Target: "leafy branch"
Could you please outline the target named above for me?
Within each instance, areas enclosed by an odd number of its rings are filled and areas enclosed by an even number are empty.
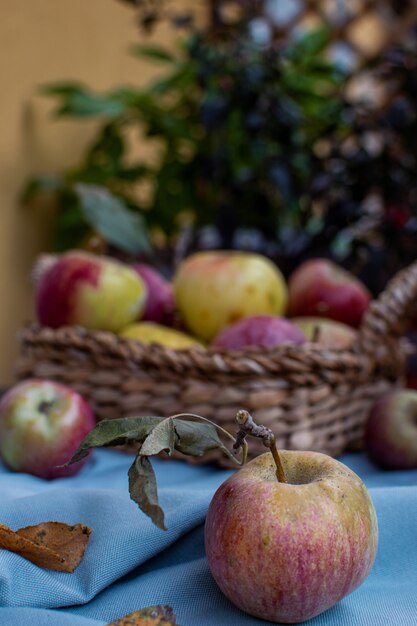
[[[159,529],[166,530],[163,511],[159,503],[156,479],[149,457],[165,454],[171,456],[175,450],[187,456],[201,457],[208,452],[216,449],[220,450],[238,466],[245,464],[247,457],[247,435],[261,438],[265,446],[271,450],[277,469],[277,479],[285,483],[285,476],[275,444],[275,438],[271,430],[265,427],[256,425],[251,415],[243,409],[236,414],[236,420],[239,427],[235,437],[221,427],[201,416],[187,413],[164,417],[152,416],[130,417],[99,422],[83,440],[67,465],[77,462],[86,456],[91,448],[114,446],[137,442],[138,450],[128,473],[130,496]],[[220,438],[218,431],[233,442],[233,453],[226,447]],[[242,449],[241,461],[237,460],[236,453]]]
[[[302,210],[299,199],[305,196],[319,166],[314,143],[336,129],[343,133],[345,104],[339,94],[343,76],[322,54],[328,41],[328,33],[320,30],[282,48],[262,48],[245,38],[214,42],[203,35],[190,35],[176,52],[154,45],[136,45],[131,49],[134,55],[164,66],[165,74],[144,88],[121,86],[99,94],[79,82],[60,82],[42,87],[42,94],[55,100],[54,115],[59,118],[97,119],[99,123],[96,135],[80,163],[55,177],[37,177],[27,185],[25,199],[30,200],[43,191],[54,194],[58,207],[54,249],[61,250],[74,247],[91,231],[103,232],[103,218],[106,222],[104,238],[116,248],[129,253],[149,252],[145,245],[155,230],[164,234],[169,242],[178,235],[186,215],[191,217],[197,229],[221,222],[225,213],[230,213],[234,226],[259,229],[264,235],[282,245],[289,227],[301,232],[311,216],[308,210]],[[110,223],[109,202],[100,202],[95,211],[86,211],[77,185],[101,187],[117,213],[122,208],[140,218],[128,238]],[[129,143],[134,136],[144,137],[159,146],[153,162],[140,156],[132,163],[128,157]],[[140,188],[150,190],[145,200],[138,192]],[[136,237],[136,246],[126,243]]]

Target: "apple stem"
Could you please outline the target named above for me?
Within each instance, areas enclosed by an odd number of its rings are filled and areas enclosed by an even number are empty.
[[[271,451],[276,467],[276,474],[278,482],[287,483],[285,472],[282,463],[276,444],[276,439],[271,429],[268,428],[262,425],[257,425],[248,411],[244,410],[239,410],[236,415],[236,420],[239,426],[239,429],[237,433],[234,448],[236,450],[244,445],[247,434],[259,438],[261,438],[265,446]]]
[[[276,474],[278,482],[287,483],[287,479],[286,476],[277,447],[276,446],[276,441],[275,436],[273,436],[270,448],[274,461],[276,465]]]
[[[320,327],[316,325],[317,326],[314,326],[312,337],[312,341],[313,343],[317,343],[319,340],[321,332],[320,331]]]
[[[41,401],[41,402],[38,407],[39,412],[44,413],[42,414],[48,415],[51,408],[52,408],[53,404],[51,401]]]

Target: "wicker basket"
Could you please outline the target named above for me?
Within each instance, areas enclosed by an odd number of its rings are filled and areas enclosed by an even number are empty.
[[[301,346],[285,345],[271,350],[249,349],[233,353],[197,347],[181,351],[173,351],[158,345],[144,345],[138,342],[119,338],[109,332],[91,332],[79,327],[64,327],[55,329],[30,325],[20,332],[21,353],[16,368],[17,378],[38,377],[60,381],[73,387],[89,400],[99,420],[130,415],[170,415],[180,412],[191,412],[205,416],[235,433],[235,412],[242,408],[249,410],[258,422],[270,427],[276,435],[279,447],[289,449],[312,449],[335,455],[361,446],[365,421],[371,404],[383,393],[402,383],[407,349],[401,336],[417,296],[417,262],[395,276],[381,296],[373,301],[365,316],[355,345],[349,350],[325,349],[312,342]],[[227,465],[227,461],[222,454],[215,452],[203,459]],[[253,456],[264,449],[254,440],[249,448]]]

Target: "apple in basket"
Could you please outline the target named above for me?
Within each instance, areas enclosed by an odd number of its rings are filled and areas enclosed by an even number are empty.
[[[310,619],[328,609],[361,584],[370,572],[376,555],[378,536],[377,519],[370,495],[360,478],[346,466],[325,454],[302,451],[278,451],[272,431],[256,424],[249,412],[241,410],[237,415],[239,429],[235,438],[225,431],[224,435],[232,439],[235,452],[242,449],[243,467],[224,482],[215,493],[209,506],[205,527],[205,546],[208,565],[220,589],[240,609],[259,618],[281,623],[297,623]],[[184,414],[166,418],[158,417],[127,418],[102,422],[87,436],[69,463],[82,459],[90,448],[120,442],[124,435],[142,443],[129,472],[130,495],[161,529],[165,529],[163,512],[158,502],[155,478],[148,456],[176,450],[186,455],[199,456],[217,447],[237,463],[237,457],[222,442],[217,433],[221,428],[201,417]],[[245,464],[247,448],[246,435],[259,436],[270,451]]]
[[[238,350],[245,347],[252,346],[261,346],[267,348],[271,348],[286,343],[300,344],[306,342],[306,337],[302,331],[290,321],[284,318],[279,316],[257,315],[244,318],[226,327],[220,331],[211,344],[213,347],[222,348],[228,350]]]
[[[417,468],[417,390],[399,389],[388,392],[376,401],[371,410],[366,423],[365,432],[365,445],[371,459],[378,465],[386,469],[412,469]]]
[[[329,319],[317,317],[306,317],[295,317],[289,320],[304,333],[308,341],[313,341],[324,348],[337,349],[350,348],[357,336],[357,330],[346,324]]]
[[[120,337],[135,340],[145,344],[151,344],[153,343],[165,346],[165,347],[177,350],[189,348],[193,346],[197,346],[204,347],[203,344],[194,337],[173,328],[170,328],[163,325],[148,321],[144,321],[131,324],[120,332]]]
[[[53,327],[76,324],[92,329],[98,329],[116,332],[137,319],[143,312],[146,301],[146,286],[138,274],[130,266],[107,257],[101,257],[86,252],[74,250],[62,255],[43,272],[36,284],[35,296],[37,317],[42,325]]]
[[[327,259],[318,258],[309,260],[303,263],[293,272],[288,281],[289,301],[289,317],[306,316],[318,316],[336,320],[354,327],[359,326],[364,313],[368,307],[371,297],[369,291],[354,275]]]
[[[132,266],[141,278],[145,284],[147,289],[147,295],[144,312],[141,316],[141,320],[154,322],[168,325],[172,325],[174,317],[175,305],[173,288],[171,283],[154,268],[148,264],[144,263],[137,263]]]
[[[0,401],[0,455],[4,462],[10,469],[48,479],[73,475],[81,469],[87,460],[87,458],[72,466],[60,467],[76,449],[85,436],[95,426],[95,418],[89,405],[74,389],[52,381],[36,379],[29,379],[15,385],[4,394]]]
[[[173,281],[176,304],[185,324],[192,333],[203,340],[210,341],[226,326],[244,317],[252,315],[281,315],[285,312],[287,301],[287,288],[280,270],[266,257],[253,253],[227,250],[225,251],[207,251],[195,253],[184,260],[175,273]]]

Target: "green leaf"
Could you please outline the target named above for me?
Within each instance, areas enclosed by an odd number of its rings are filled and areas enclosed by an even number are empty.
[[[128,86],[123,86],[112,89],[107,95],[113,100],[123,103],[127,107],[135,106],[142,101],[142,99],[146,98],[147,94],[137,88],[132,87]]]
[[[86,159],[91,162],[96,162],[102,164],[108,161],[115,165],[120,163],[125,152],[125,146],[124,139],[120,132],[119,128],[116,127],[115,124],[109,123],[103,127],[97,141],[90,148]]]
[[[164,523],[164,513],[159,505],[155,475],[149,459],[145,456],[138,454],[130,468],[128,473],[129,481],[129,490],[131,499],[137,503],[142,511],[151,518],[154,524],[163,530],[167,530]]]
[[[337,259],[342,260],[346,258],[351,252],[354,243],[353,239],[354,235],[348,228],[339,232],[334,239],[332,243],[331,248],[333,253]]]
[[[170,417],[165,419],[155,426],[142,444],[139,454],[146,456],[156,455],[165,450],[170,456],[175,448],[175,432],[173,419]]]
[[[59,201],[61,208],[59,219],[55,221],[53,227],[51,244],[55,252],[63,252],[69,249],[78,247],[80,243],[87,235],[91,230],[80,211],[79,206],[77,202],[71,202],[70,198],[62,197],[67,194],[60,193]]]
[[[236,456],[232,454],[222,442],[219,437],[216,427],[209,423],[195,421],[191,421],[174,418],[174,426],[177,436],[176,449],[186,455],[200,457],[210,450],[219,449],[236,463]]]
[[[151,252],[151,246],[145,224],[142,216],[128,209],[125,203],[105,188],[83,184],[77,184],[74,188],[80,202],[80,209],[87,222],[110,243],[122,250],[134,255]]]
[[[42,86],[41,91],[44,95],[57,97],[60,103],[55,110],[55,114],[59,116],[70,115],[80,117],[87,117],[101,115],[105,115],[109,117],[115,117],[120,115],[125,109],[125,105],[121,102],[109,96],[95,94],[90,91],[79,83],[58,83]]]
[[[66,465],[74,463],[85,457],[91,448],[121,445],[130,441],[143,441],[148,435],[164,418],[155,416],[145,416],[141,417],[131,417],[101,421],[90,431],[80,444],[78,448]]]
[[[41,86],[39,89],[39,92],[44,95],[60,96],[60,95],[64,96],[71,95],[78,92],[86,91],[86,87],[82,83],[74,81],[63,81],[61,82],[49,83]]]
[[[147,58],[155,61],[172,64],[176,62],[176,58],[174,55],[164,48],[156,45],[145,45],[137,44],[130,48],[133,55],[143,58]]]
[[[310,61],[310,58],[315,56],[322,52],[329,42],[330,38],[330,33],[328,28],[324,27],[320,27],[312,31],[309,31],[294,42],[290,53],[293,58],[301,62]]]
[[[21,199],[23,203],[29,202],[40,193],[57,191],[63,184],[63,178],[59,175],[44,175],[32,178],[27,182],[22,192]]]

